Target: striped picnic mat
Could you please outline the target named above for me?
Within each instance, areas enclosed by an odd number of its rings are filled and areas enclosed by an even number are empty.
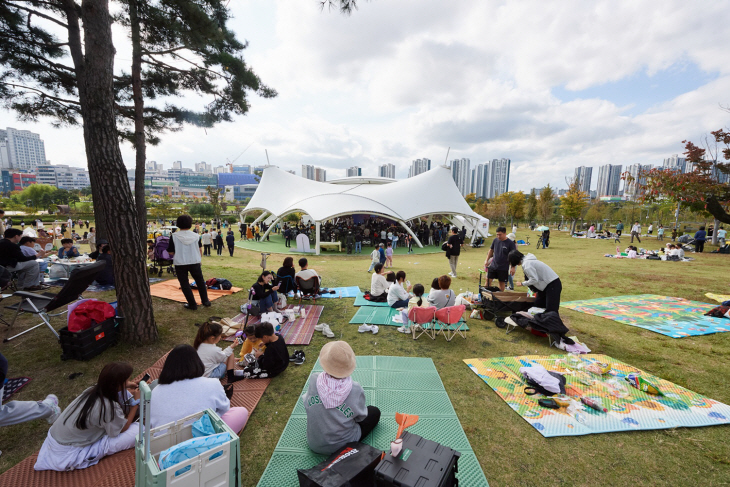
[[[320,305],[301,305],[305,308],[306,318],[298,318],[292,322],[285,323],[282,327],[280,333],[284,337],[286,345],[308,345],[311,341],[314,332],[314,328],[318,322],[324,307]],[[245,314],[242,313],[233,318],[233,322],[244,323],[246,318]],[[261,321],[259,317],[251,317],[248,322],[250,324],[255,324]],[[286,309],[293,309],[295,305],[289,305]],[[227,338],[232,342],[232,336]]]

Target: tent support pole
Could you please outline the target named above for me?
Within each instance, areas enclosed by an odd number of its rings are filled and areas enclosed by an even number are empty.
[[[316,255],[320,255],[320,234],[321,222],[316,220],[315,225],[315,232],[316,236],[315,243],[315,253]]]
[[[261,238],[262,241],[265,240],[271,231],[275,226],[282,218],[283,217],[278,217],[267,229],[263,236]]]
[[[261,220],[265,218],[269,213],[270,212],[264,211],[263,210],[262,214],[251,223],[251,226],[255,225]]]
[[[397,220],[400,225],[404,228],[415,241],[419,248],[423,248],[422,244],[418,238],[414,233],[407,225],[403,220]]]

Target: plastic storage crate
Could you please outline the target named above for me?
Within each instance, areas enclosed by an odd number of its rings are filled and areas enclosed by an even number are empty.
[[[406,431],[401,437],[403,441],[401,453],[397,457],[387,454],[376,468],[375,473],[376,487],[450,487],[459,485],[456,475],[458,468],[457,463],[461,455],[458,451]]]
[[[135,449],[136,462],[135,487],[240,487],[240,442],[238,436],[211,408],[169,424],[150,429],[143,429],[141,421]],[[158,463],[159,453],[177,444],[192,438],[192,424],[206,412],[210,418],[216,433],[227,432],[230,436],[230,441],[226,443],[164,470],[160,470]],[[145,382],[140,382],[141,399],[140,417],[144,419],[144,424],[149,424],[151,390]]]
[[[100,354],[109,347],[117,344],[118,331],[122,318],[120,317],[113,317],[95,325],[88,329],[77,332],[70,332],[67,326],[59,330],[59,339],[62,350],[61,360],[73,359],[78,360],[88,360]]]

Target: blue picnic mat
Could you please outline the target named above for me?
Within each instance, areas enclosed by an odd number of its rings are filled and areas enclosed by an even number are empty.
[[[361,294],[359,287],[355,286],[351,286],[347,287],[328,288],[329,291],[335,291],[334,295],[330,293],[325,293],[321,294],[321,298],[354,298]]]

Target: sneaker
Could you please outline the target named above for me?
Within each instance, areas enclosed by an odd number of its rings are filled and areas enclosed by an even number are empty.
[[[327,324],[323,323],[318,323],[320,324],[315,325],[314,330],[318,332],[322,332],[324,327]]]
[[[289,357],[289,361],[292,362],[293,362],[297,359],[296,358],[301,350],[295,350],[293,354]]]
[[[403,326],[397,328],[397,331],[401,333],[407,334],[411,333],[410,328]]]
[[[297,365],[301,365],[304,363],[305,359],[305,355],[303,351],[299,350],[300,351],[295,352],[296,358],[295,356],[294,364]]]
[[[333,338],[335,335],[328,324],[323,324],[323,328],[322,331],[323,335],[327,337],[328,338]]]
[[[363,324],[359,326],[358,331],[360,333],[372,332],[373,327],[372,326],[372,325],[367,324]]]
[[[371,325],[371,330],[373,335],[378,333],[379,329],[379,327],[375,325]]]
[[[58,404],[58,398],[54,394],[50,394],[41,402],[46,405],[52,409],[52,414],[47,418],[46,418],[49,424],[53,424],[60,415],[61,413],[61,409]]]

